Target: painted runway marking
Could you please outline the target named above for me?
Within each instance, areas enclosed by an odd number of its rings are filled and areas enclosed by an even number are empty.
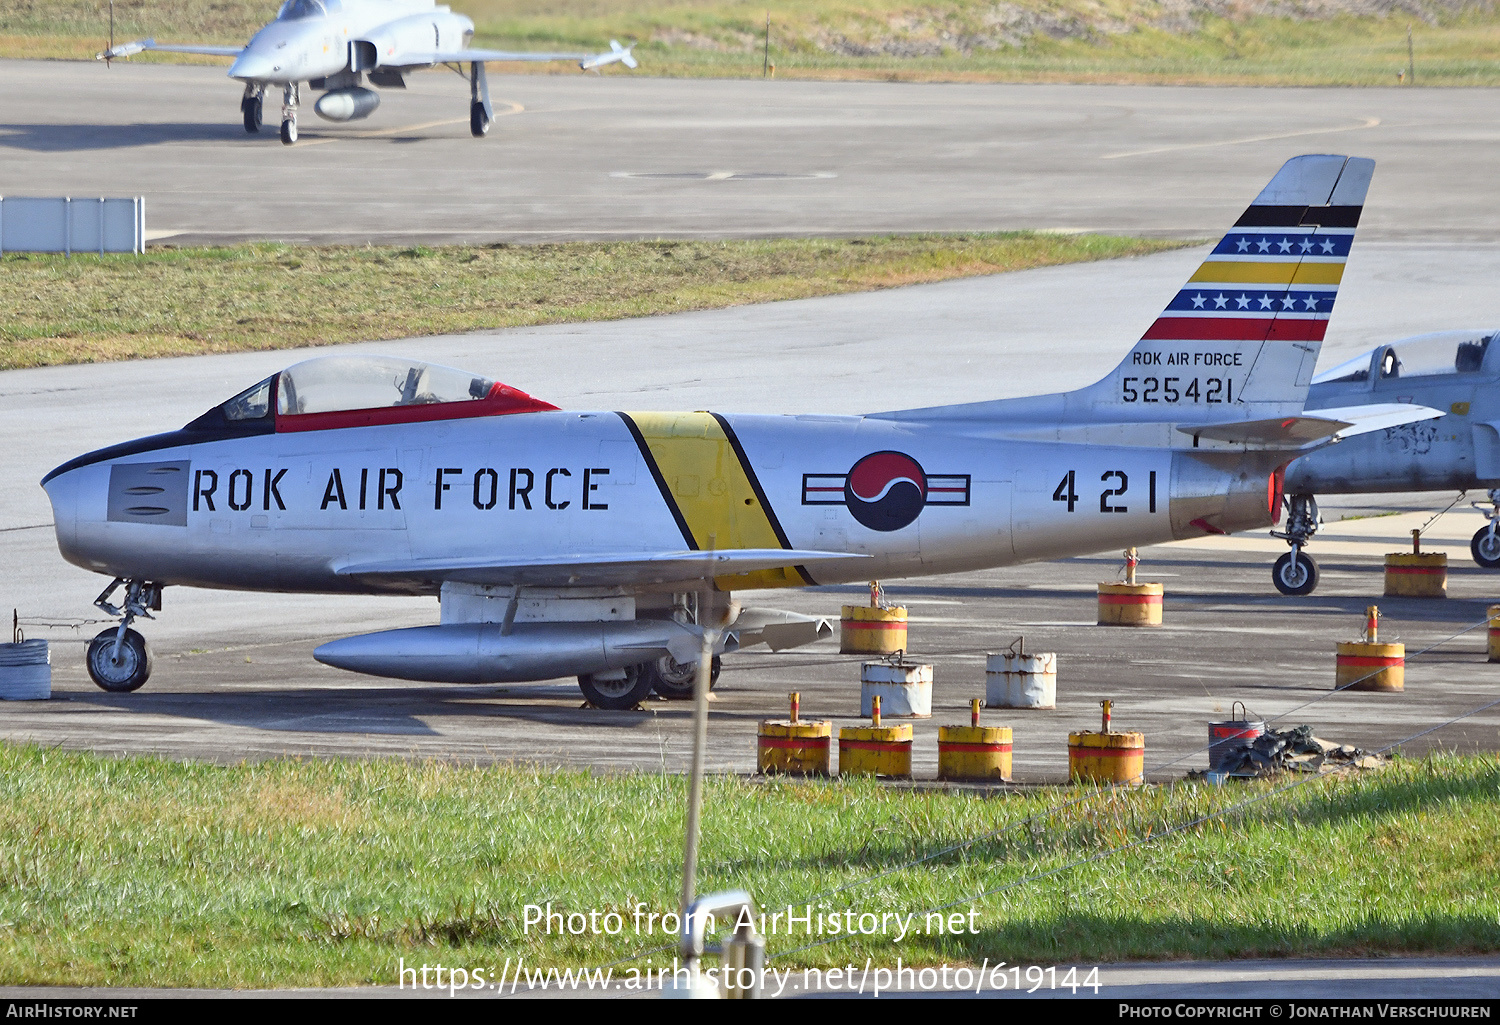
[[[1381,125],[1381,119],[1373,117],[1360,118],[1361,124],[1339,127],[1307,130],[1295,132],[1243,137],[1234,139],[1166,146],[1155,148],[1113,153],[1102,155],[1100,159],[1117,159],[1204,148],[1208,148],[1278,140],[1307,136],[1339,133],[1373,128]]]

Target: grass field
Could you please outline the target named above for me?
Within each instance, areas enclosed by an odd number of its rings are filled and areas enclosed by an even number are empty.
[[[1500,83],[1500,12],[1492,3],[1417,0],[1378,17],[1356,0],[1332,0],[1292,7],[1267,0],[1241,0],[1232,6],[1200,0],[1172,4],[1149,0],[788,0],[775,5],[730,0],[460,0],[453,6],[477,22],[476,45],[541,49],[601,49],[610,38],[639,42],[643,74],[677,76],[760,76],[767,16],[771,16],[770,55],[779,76],[915,80],[1064,81],[1311,85],[1393,85],[1408,62],[1407,29],[1412,27],[1416,80],[1421,85],[1492,85]],[[277,9],[275,0],[120,0],[116,4],[116,39],[155,37],[165,40],[240,44]],[[29,0],[0,6],[0,56],[90,57],[104,46],[108,30],[107,3],[66,0]],[[570,71],[561,64],[505,69],[544,73]],[[195,60],[181,55],[145,55],[137,60]]]
[[[0,265],[0,370],[75,362],[294,347],[570,321],[612,319],[865,290],[1071,262],[1151,253],[1186,243],[1101,236],[1008,233],[867,238],[469,246],[429,248],[250,245],[226,248],[154,248],[143,256],[6,254]]]
[[[608,775],[394,761],[276,761],[230,768],[0,745],[0,984],[230,986],[394,984],[397,959],[483,967],[492,976],[509,956],[536,966],[597,966],[659,946],[661,935],[635,935],[633,908],[673,910],[679,885],[684,779],[654,775]],[[1436,757],[1350,778],[1324,778],[1214,818],[1231,805],[1269,792],[1269,783],[1219,788],[1191,784],[1099,793],[1071,805],[1075,790],[1047,789],[993,798],[892,789],[866,781],[760,783],[732,776],[707,781],[700,891],[743,886],[770,909],[813,902],[822,913],[922,912],[945,903],[976,910],[973,934],[856,937],[786,956],[807,938],[778,932],[767,945],[778,967],[875,962],[1048,964],[1158,958],[1474,952],[1500,950],[1500,766],[1493,758]],[[526,904],[562,912],[617,911],[625,924],[620,935],[559,936],[524,927]],[[979,841],[908,868],[904,864],[975,837]]]

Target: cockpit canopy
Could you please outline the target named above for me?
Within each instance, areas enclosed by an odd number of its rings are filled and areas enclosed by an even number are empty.
[[[397,357],[360,355],[319,357],[295,364],[226,401],[211,413],[218,413],[227,424],[249,425],[253,422],[273,422],[277,432],[416,422],[550,410],[557,407],[485,377],[452,368]]]
[[[1490,343],[1496,332],[1465,331],[1459,330],[1416,336],[1370,350],[1316,375],[1312,381],[1313,385],[1363,382],[1422,377],[1451,374],[1478,373],[1482,370]]]
[[[286,0],[278,11],[277,20],[286,21],[325,16],[329,13],[341,10],[340,0]]]

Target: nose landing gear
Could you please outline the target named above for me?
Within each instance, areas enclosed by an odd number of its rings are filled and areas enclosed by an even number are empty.
[[[1273,582],[1279,592],[1289,596],[1304,596],[1314,592],[1319,580],[1319,571],[1316,561],[1302,550],[1308,541],[1316,534],[1321,522],[1315,497],[1311,495],[1290,495],[1287,500],[1288,512],[1286,532],[1272,531],[1272,535],[1286,540],[1292,550],[1280,557],[1273,566],[1272,575]]]
[[[1500,489],[1489,489],[1488,498],[1491,505],[1488,525],[1476,532],[1471,541],[1471,554],[1474,560],[1479,566],[1490,569],[1500,568]],[[1481,502],[1472,504],[1477,509],[1483,509]]]
[[[161,610],[161,584],[143,581],[115,578],[93,603],[108,615],[121,617],[120,625],[100,632],[90,643],[87,654],[87,667],[91,678],[100,688],[110,692],[129,692],[139,689],[149,679],[153,666],[153,654],[145,638],[129,626],[138,617],[153,618],[149,612]],[[109,600],[122,584],[127,590],[121,607],[114,606]]]
[[[282,119],[280,132],[282,144],[291,145],[297,141],[298,134],[296,118],[300,95],[300,83],[289,83],[285,86],[283,94]]]

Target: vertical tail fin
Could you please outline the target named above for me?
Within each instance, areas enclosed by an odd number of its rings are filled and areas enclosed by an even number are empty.
[[[1301,412],[1375,166],[1373,160],[1333,155],[1304,155],[1289,160],[1260,193],[1109,378],[1074,395],[1092,407],[1088,419],[1165,420],[1209,422],[1280,416]]]
[[[1071,392],[876,415],[915,419],[1014,419],[1063,424],[1169,423],[1178,425],[1235,422],[1300,414],[1373,173],[1373,160],[1335,155],[1303,155],[1287,161],[1117,367],[1097,383]]]
[[[1142,340],[1242,341],[1289,340],[1322,342],[1373,171],[1373,160],[1311,154],[1290,159],[1254,201],[1145,334]]]

